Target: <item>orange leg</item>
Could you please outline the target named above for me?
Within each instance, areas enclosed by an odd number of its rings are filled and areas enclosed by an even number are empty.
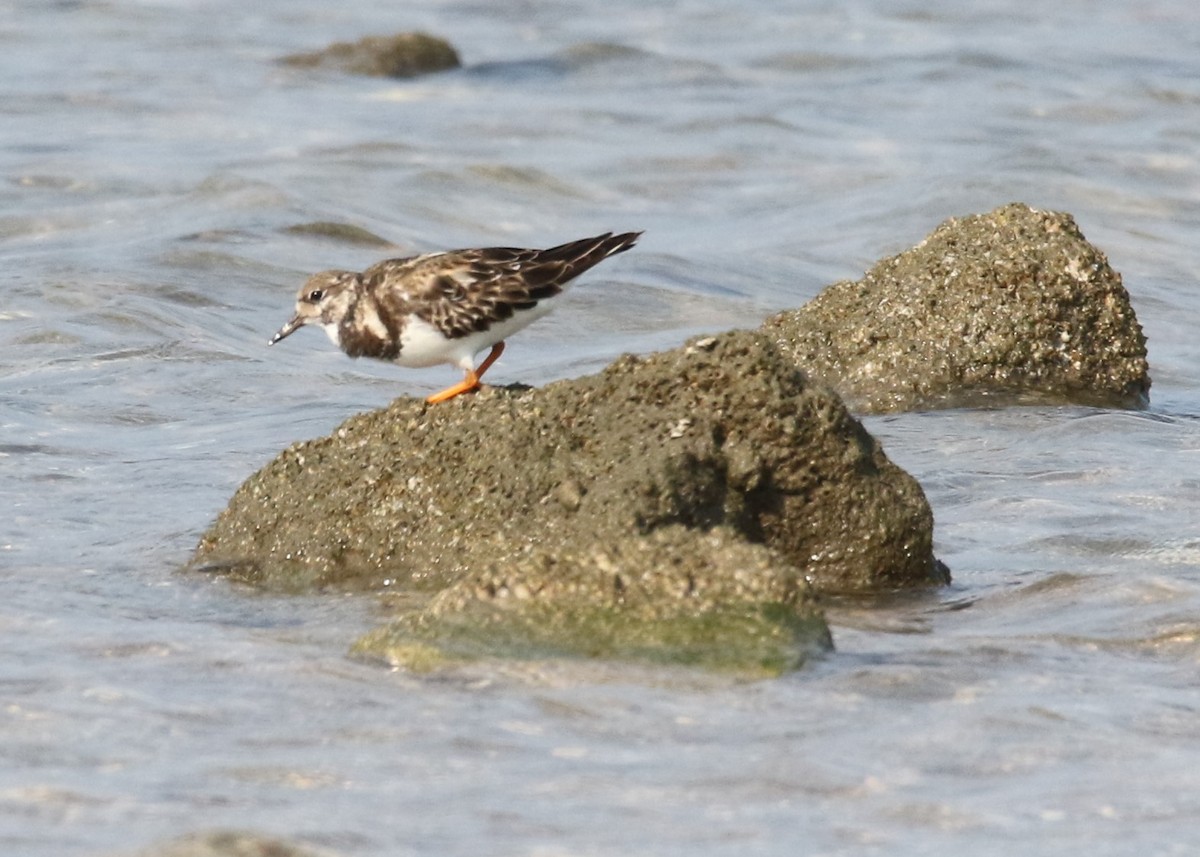
[[[443,402],[453,398],[463,393],[473,391],[481,385],[480,378],[502,353],[505,346],[503,341],[494,344],[488,356],[477,369],[468,370],[463,381],[430,396],[426,400],[429,405]]]

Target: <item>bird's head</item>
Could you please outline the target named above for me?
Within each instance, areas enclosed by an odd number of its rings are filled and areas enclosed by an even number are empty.
[[[309,278],[298,292],[294,317],[279,329],[267,344],[273,345],[305,325],[314,324],[320,325],[336,339],[335,333],[337,328],[350,311],[355,299],[355,290],[362,285],[361,275],[354,272],[334,270],[318,273]]]

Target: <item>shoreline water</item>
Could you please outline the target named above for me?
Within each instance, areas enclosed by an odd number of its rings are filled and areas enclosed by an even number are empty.
[[[876,2],[821,10],[763,9],[749,16],[705,2],[677,8],[623,4],[600,16],[588,3],[509,9],[422,1],[396,13],[370,4],[266,3],[253,10],[218,2],[17,5],[0,16],[11,95],[0,108],[0,252],[6,289],[0,316],[0,496],[13,511],[0,531],[5,735],[0,843],[28,857],[122,853],[199,828],[246,827],[354,855],[440,852],[793,853],[799,841],[816,852],[1048,853],[1068,845],[1100,854],[1184,851],[1194,839],[1196,536],[1200,499],[1190,465],[1200,444],[1195,274],[1197,57],[1188,40],[1197,12],[1181,0],[1143,9],[1108,2],[1089,10],[932,7],[915,16]],[[1069,212],[1122,275],[1148,337],[1154,390],[1146,413],[1040,407],[868,417],[890,458],[918,478],[934,507],[936,554],[955,569],[955,585],[927,600],[832,612],[837,653],[783,681],[695,687],[687,677],[472,676],[460,682],[423,680],[345,658],[344,642],[373,620],[370,601],[267,597],[173,572],[240,482],[292,442],[325,434],[351,414],[441,385],[441,371],[398,373],[315,348],[280,357],[263,346],[307,272],[374,262],[379,251],[283,232],[298,223],[345,221],[413,250],[506,243],[537,245],[627,225],[648,230],[624,274],[581,289],[490,371],[497,382],[540,383],[597,370],[623,351],[661,351],[702,332],[757,324],[917,241],[945,218],[1016,201]],[[405,83],[285,71],[275,57],[399,28],[443,32],[463,54],[464,70]],[[585,42],[630,47],[581,55]]]

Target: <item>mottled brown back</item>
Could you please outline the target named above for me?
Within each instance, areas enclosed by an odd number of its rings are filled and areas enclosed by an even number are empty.
[[[504,247],[464,250],[382,261],[363,272],[366,294],[375,301],[381,318],[389,329],[397,329],[397,321],[412,312],[453,339],[486,329],[495,323],[509,318],[517,311],[533,308],[540,301],[560,293],[566,283],[609,256],[631,248],[641,233],[626,233],[614,236],[610,233],[541,250]]]

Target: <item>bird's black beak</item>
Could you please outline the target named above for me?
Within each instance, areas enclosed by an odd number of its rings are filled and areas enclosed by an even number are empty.
[[[305,319],[297,315],[279,329],[269,341],[268,346],[273,345],[290,335],[305,324]]]

